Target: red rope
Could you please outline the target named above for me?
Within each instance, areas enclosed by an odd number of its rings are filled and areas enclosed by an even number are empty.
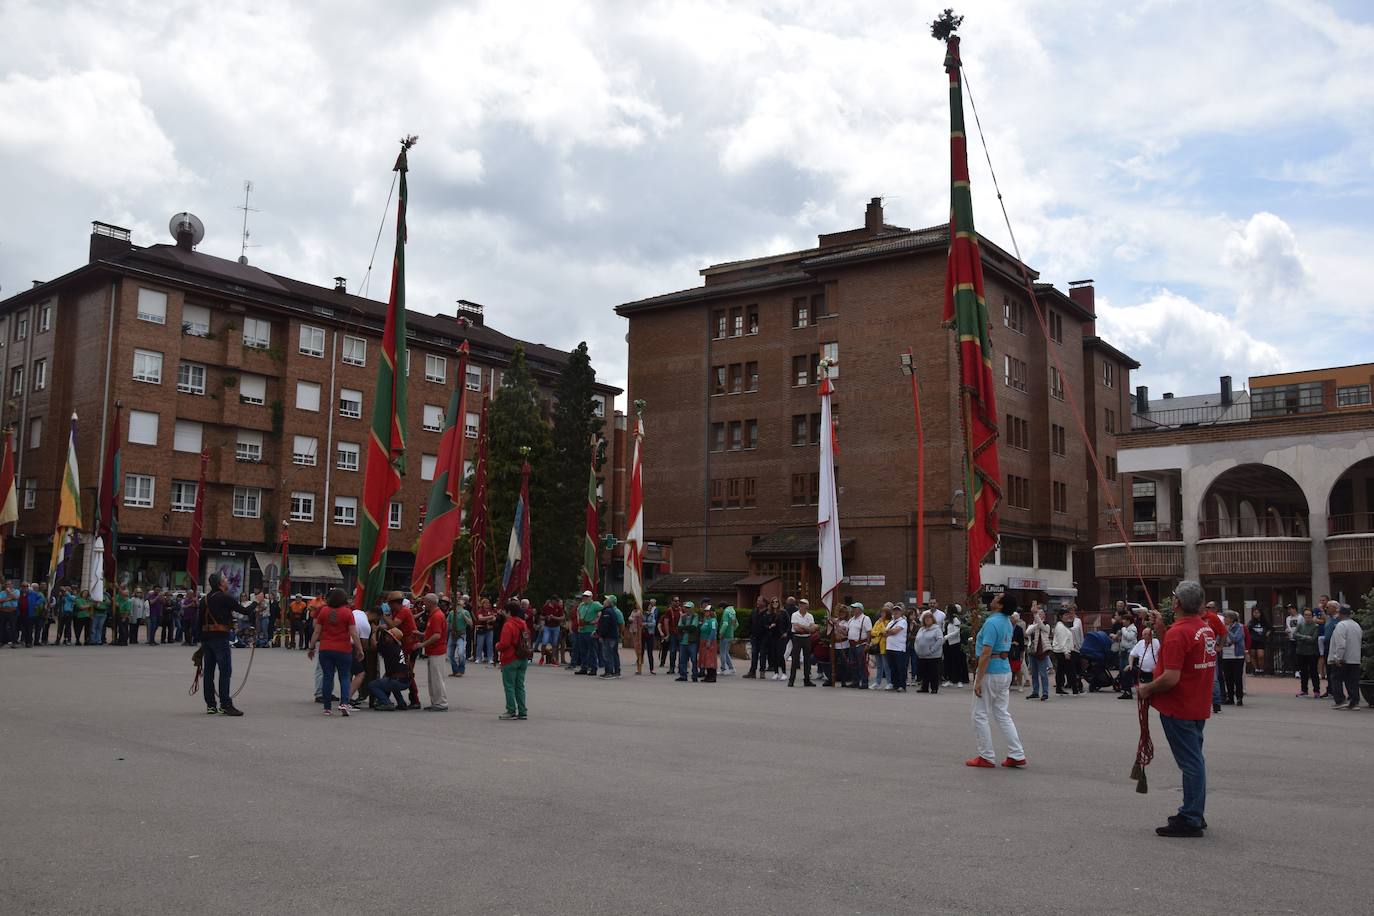
[[[1137,697],[1138,711],[1140,727],[1140,734],[1134,766],[1131,775],[1137,782],[1137,792],[1143,794],[1148,791],[1145,769],[1153,760],[1154,749],[1149,726],[1149,704],[1146,699]]]

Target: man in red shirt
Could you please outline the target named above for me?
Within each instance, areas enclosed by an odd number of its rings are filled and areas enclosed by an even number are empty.
[[[427,689],[430,704],[424,710],[444,712],[449,711],[443,669],[448,638],[448,625],[446,615],[439,610],[439,600],[436,594],[425,594],[422,601],[427,613],[424,635],[417,647],[423,655],[427,673]]]
[[[388,628],[399,628],[402,633],[402,649],[405,654],[406,662],[412,673],[409,689],[410,709],[421,709],[418,687],[414,674],[419,639],[416,622],[410,608],[405,605],[404,595],[399,591],[391,591],[387,597],[387,606],[382,619]]]
[[[1201,614],[1204,623],[1210,627],[1216,636],[1216,653],[1219,658],[1222,654],[1221,650],[1229,644],[1228,630],[1217,610],[1217,605],[1215,601],[1208,601],[1205,605]],[[1214,675],[1212,698],[1212,713],[1217,714],[1221,713],[1222,701],[1221,674],[1220,665],[1217,665]]]
[[[1182,775],[1183,801],[1176,816],[1169,817],[1166,826],[1157,828],[1156,834],[1167,837],[1202,837],[1205,829],[1206,767],[1203,755],[1203,730],[1211,711],[1211,699],[1219,640],[1200,613],[1204,597],[1201,586],[1195,581],[1183,580],[1175,589],[1173,599],[1175,620],[1165,633],[1153,681],[1138,688],[1138,696],[1143,701],[1148,699],[1160,715],[1161,726]],[[1157,632],[1163,623],[1156,614],[1155,627]]]

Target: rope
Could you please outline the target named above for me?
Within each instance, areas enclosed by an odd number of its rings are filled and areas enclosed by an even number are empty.
[[[1149,726],[1149,704],[1147,700],[1137,696],[1137,700],[1140,729],[1140,736],[1134,765],[1131,772],[1131,778],[1136,780],[1136,791],[1140,794],[1146,794],[1148,790],[1145,768],[1153,761],[1154,749]]]
[[[369,285],[370,277],[375,261],[376,254],[379,246],[381,236],[385,228],[386,220],[389,210],[390,202],[395,191],[397,181],[399,177],[399,172],[393,172],[393,180],[383,212],[378,231],[367,269],[359,288],[359,295],[366,296]]]
[[[1087,453],[1096,473],[1101,492],[1105,495],[1109,507],[1108,511],[1120,535],[1133,571],[1141,586],[1151,611],[1157,610],[1124,526],[1121,509],[1107,481],[1097,453],[1088,435],[1082,410],[1071,386],[1063,385],[1063,389]],[[966,70],[961,63],[962,82],[968,96],[996,195],[1012,245],[1020,275],[1035,314],[1047,341],[1051,338],[1048,323],[1023,260],[992,163],[974,98],[968,82]],[[1062,382],[1067,376],[1055,347],[1048,347],[1049,354]]]

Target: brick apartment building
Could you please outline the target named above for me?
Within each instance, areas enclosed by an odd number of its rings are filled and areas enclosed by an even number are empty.
[[[121,578],[138,583],[182,584],[202,446],[209,449],[203,557],[208,571],[222,569],[254,585],[274,562],[281,521],[290,521],[293,581],[307,587],[354,580],[365,449],[386,304],[348,294],[342,277],[329,289],[193,250],[189,239],[137,248],[122,228],[94,222],[87,265],[0,302],[0,372],[5,388],[0,423],[15,426],[20,518],[5,545],[4,575],[42,579],[46,574],[70,417],[77,413],[82,507],[87,531],[92,523],[108,418],[117,401],[123,407],[119,565]],[[495,391],[518,341],[484,324],[484,307],[461,299],[454,314],[408,313],[408,474],[390,512],[392,582],[408,583],[422,507],[427,501],[449,396],[457,383],[470,389],[466,433],[475,440],[480,407],[470,398]],[[527,360],[550,416],[553,387],[568,353],[525,342]],[[618,388],[597,385],[598,409],[611,418]],[[467,379],[457,379],[457,347],[466,339],[472,352]]]
[[[645,492],[646,539],[671,554],[671,571],[650,587],[750,602],[760,592],[817,596],[815,531],[819,434],[818,361],[838,358],[834,397],[840,452],[836,461],[847,596],[869,603],[915,594],[916,525],[924,525],[927,549],[926,580],[918,589],[943,601],[964,600],[964,524],[955,356],[950,332],[941,327],[948,232],[944,226],[914,231],[885,223],[880,199],[872,200],[860,228],[820,236],[814,248],[706,267],[702,286],[619,305],[615,311],[629,320],[629,400],[646,399]],[[1113,433],[1130,420],[1129,372],[1139,365],[1095,335],[1093,287],[1085,282],[1064,293],[1045,283],[1034,287],[1049,326],[1048,338],[1037,322],[1013,257],[985,240],[982,244],[996,366],[1000,376],[1001,460],[1005,489],[1001,545],[983,569],[984,581],[1033,597],[1098,600],[1090,563],[1106,509],[1064,392],[1075,391],[1119,505],[1128,489],[1117,475]],[[926,446],[926,516],[916,518],[916,452],[909,382],[900,370],[899,353],[913,346],[921,387]],[[1049,358],[1053,351],[1064,367],[1062,377]]]

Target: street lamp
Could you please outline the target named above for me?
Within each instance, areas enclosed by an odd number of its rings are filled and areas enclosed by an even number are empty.
[[[916,553],[916,580],[918,600],[924,601],[925,533],[924,514],[924,440],[920,409],[919,382],[912,348],[908,347],[900,356],[901,370],[910,380],[914,411],[917,446],[917,469],[916,473],[917,497]]]

